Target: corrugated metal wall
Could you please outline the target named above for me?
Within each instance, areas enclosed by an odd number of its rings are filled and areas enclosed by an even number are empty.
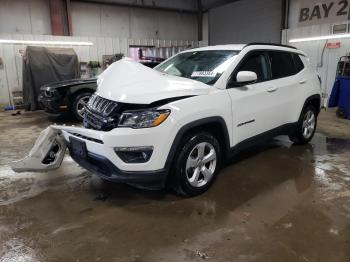
[[[242,43],[257,42],[271,42],[280,43],[282,11],[282,0],[245,0],[235,2],[209,10],[209,45],[222,44]]]
[[[326,40],[320,41],[315,41],[296,43],[290,44],[288,40],[295,38],[311,37],[314,36],[330,35],[332,31],[332,24],[323,24],[321,25],[316,25],[285,30],[283,32],[283,43],[292,45],[303,51],[307,53],[314,68],[320,75],[322,79],[322,88],[323,92],[326,96],[330,95],[334,82],[336,74],[337,64],[340,57],[345,55],[350,52],[350,39],[329,40],[328,42],[341,42],[341,48],[333,49],[325,49],[323,56],[323,64],[322,61],[322,52],[326,43]]]
[[[123,38],[101,37],[66,37],[46,35],[33,35],[11,34],[0,34],[0,39],[33,40],[71,41],[86,41],[93,42],[94,46],[72,46],[76,52],[81,62],[96,61],[102,62],[102,55],[108,55],[118,53],[122,53],[128,56],[129,45],[142,45],[160,47],[179,47],[177,48],[170,48],[168,54],[165,54],[167,58],[175,52],[181,51],[187,48],[198,46],[198,42],[189,40],[170,40],[148,39],[131,39]],[[8,104],[10,101],[10,94],[14,91],[18,91],[22,90],[22,57],[21,53],[25,50],[25,45],[0,44],[0,57],[3,60],[4,64],[3,68],[0,68],[0,103]]]
[[[72,26],[74,36],[84,36],[111,37],[117,37],[137,39],[174,39],[197,40],[197,16],[193,14],[135,8],[76,2],[72,2],[71,6]],[[178,7],[181,7],[180,2]]]
[[[50,12],[48,0],[0,0],[0,33],[35,34],[42,35],[51,34]]]
[[[197,15],[184,12],[167,11],[117,6],[106,4],[100,4],[75,1],[71,1],[71,12],[73,36],[121,37],[122,38],[143,38],[197,40]],[[0,33],[34,34],[41,35],[52,35],[51,26],[49,0],[0,0]],[[126,4],[142,4],[148,6],[175,8],[193,11],[197,10],[197,0],[150,0],[144,1],[124,0],[122,1],[109,1],[111,2],[120,2]],[[100,1],[107,3],[108,1]]]

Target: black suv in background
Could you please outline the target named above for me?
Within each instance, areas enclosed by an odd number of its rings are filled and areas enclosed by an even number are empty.
[[[83,121],[83,114],[85,105],[89,100],[91,96],[95,91],[97,87],[97,78],[91,78],[89,79],[76,79],[52,83],[45,85],[41,87],[41,91],[38,100],[41,105],[45,111],[51,115],[58,115],[71,114],[79,121]]]

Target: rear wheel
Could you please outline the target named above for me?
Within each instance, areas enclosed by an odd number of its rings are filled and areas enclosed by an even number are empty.
[[[317,115],[315,107],[311,105],[309,105],[303,110],[297,125],[297,127],[294,133],[294,134],[289,136],[290,140],[296,144],[306,144],[311,141],[313,137],[316,130],[317,122]]]
[[[78,121],[82,122],[84,117],[84,113],[85,107],[89,100],[92,94],[89,92],[83,92],[85,93],[81,93],[76,96],[75,97],[73,101],[72,108],[72,112],[74,116]]]
[[[198,195],[206,191],[211,185],[213,183],[221,165],[221,149],[218,141],[215,137],[208,133],[203,133],[192,135],[187,137],[183,146],[179,151],[175,160],[175,164],[173,168],[175,168],[171,186],[178,194],[186,196],[193,196]]]

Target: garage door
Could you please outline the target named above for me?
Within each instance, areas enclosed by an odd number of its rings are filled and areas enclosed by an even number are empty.
[[[282,0],[241,0],[236,2],[215,8],[209,11],[209,41],[210,45],[221,44],[239,43],[260,42],[267,42],[280,43],[281,35],[282,5]]]

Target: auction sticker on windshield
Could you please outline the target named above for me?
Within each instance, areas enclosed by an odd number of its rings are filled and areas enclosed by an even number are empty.
[[[215,77],[217,73],[212,71],[194,71],[191,75],[191,77]]]

